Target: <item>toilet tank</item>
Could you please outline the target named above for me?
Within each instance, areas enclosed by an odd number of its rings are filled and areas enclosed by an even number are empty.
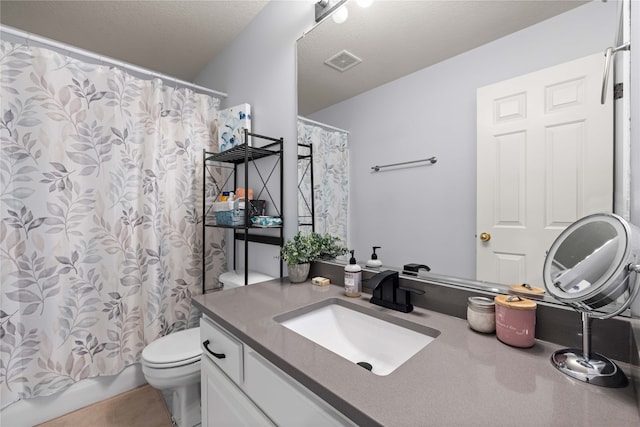
[[[220,284],[226,289],[239,287],[244,286],[244,282],[245,278],[244,270],[237,270],[235,271],[229,271],[221,274],[218,279]],[[248,275],[248,283],[249,285],[266,281],[274,279],[274,277],[261,273],[249,270]]]

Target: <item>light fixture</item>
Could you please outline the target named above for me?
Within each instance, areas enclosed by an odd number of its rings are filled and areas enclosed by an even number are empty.
[[[345,4],[347,0],[319,0],[315,5],[315,22],[319,22]],[[346,16],[344,19],[346,20]]]
[[[333,18],[336,23],[343,23],[348,18],[348,11],[345,4],[348,0],[319,0],[315,5],[315,23],[319,22],[329,15],[334,13]],[[356,0],[356,2],[360,7],[365,8],[370,7],[374,0]]]
[[[332,14],[332,18],[335,23],[337,24],[341,24],[343,23],[347,20],[348,16],[348,10],[346,6],[347,5],[342,5]]]

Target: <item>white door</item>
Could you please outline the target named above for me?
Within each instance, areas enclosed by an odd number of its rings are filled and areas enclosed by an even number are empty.
[[[562,230],[579,218],[595,212],[611,212],[613,203],[613,110],[610,98],[603,106],[600,102],[604,58],[602,52],[593,55],[477,89],[477,279],[504,284],[528,284],[542,286],[542,270],[546,252]]]

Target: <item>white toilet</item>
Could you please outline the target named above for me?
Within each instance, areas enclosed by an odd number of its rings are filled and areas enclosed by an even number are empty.
[[[148,383],[153,387],[162,391],[173,392],[173,405],[172,415],[178,427],[192,427],[201,424],[200,387],[200,372],[202,351],[200,345],[200,328],[196,327],[167,335],[152,342],[143,349],[141,361],[143,374]]]
[[[244,282],[245,278],[244,270],[239,270],[233,271],[234,270],[222,273],[219,277],[219,282],[223,287],[223,289],[236,288],[244,286]],[[258,283],[274,279],[274,277],[255,271],[249,270],[248,275],[248,283],[249,285]]]
[[[164,392],[172,392],[172,415],[178,427],[192,427],[201,424],[200,374],[202,350],[200,343],[200,328],[196,327],[167,335],[152,342],[143,349],[141,358],[142,370],[146,380],[153,387]],[[244,286],[244,271],[232,271],[221,274],[219,280],[224,289],[234,288]],[[273,277],[249,270],[249,278],[248,283],[252,284],[273,279]]]

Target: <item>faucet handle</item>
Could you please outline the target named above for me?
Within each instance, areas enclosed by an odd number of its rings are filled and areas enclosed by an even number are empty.
[[[410,288],[408,287],[399,286],[398,289],[401,290],[410,292],[417,295],[421,295],[425,294],[425,291],[421,289]]]
[[[411,302],[411,294],[422,295],[426,292],[424,290],[401,286],[398,286],[395,301],[398,310],[404,312],[409,312],[413,311],[413,306]]]

